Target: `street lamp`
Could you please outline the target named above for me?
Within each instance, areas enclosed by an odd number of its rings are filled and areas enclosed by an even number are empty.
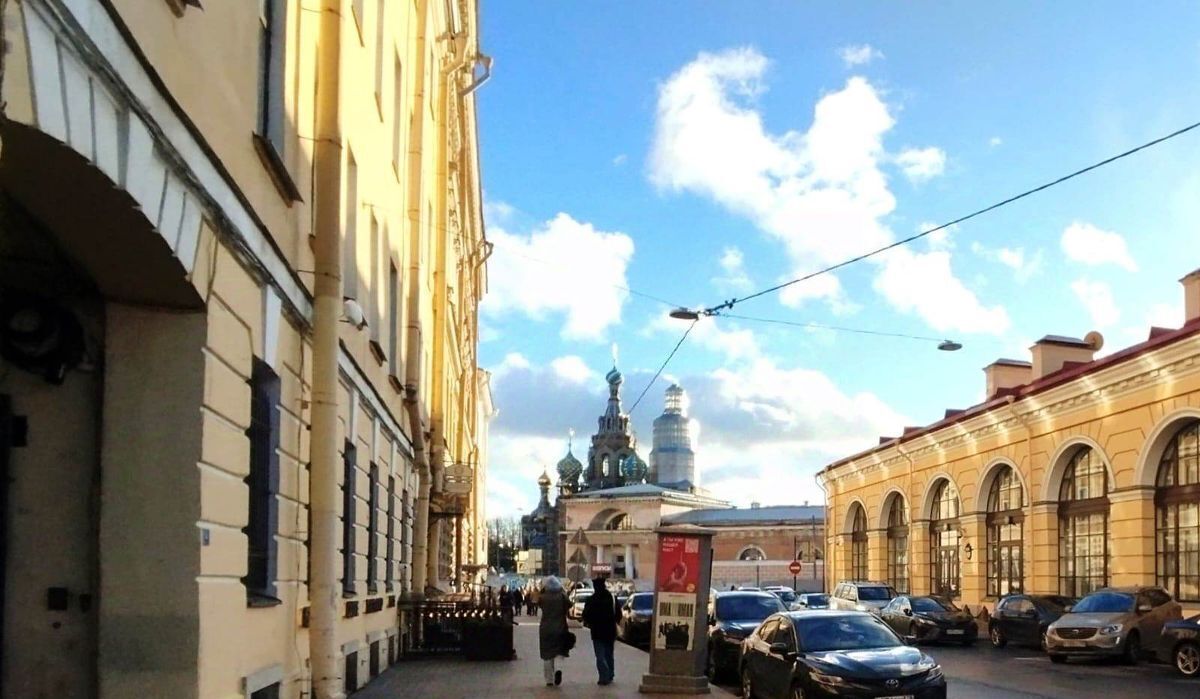
[[[951,352],[960,350],[962,348],[962,344],[952,340],[947,339],[938,344],[937,350]]]
[[[682,307],[678,307],[669,312],[669,316],[673,319],[695,321],[700,318],[700,313],[697,311]]]

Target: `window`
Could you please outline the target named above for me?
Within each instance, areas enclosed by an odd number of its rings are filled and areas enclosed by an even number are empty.
[[[358,689],[358,682],[357,678],[358,672],[358,654],[356,650],[355,652],[345,654],[345,668],[344,677],[345,681],[344,686],[347,697]]]
[[[363,35],[364,20],[365,0],[352,0],[352,12],[357,30],[358,30],[360,41],[362,41]]]
[[[1194,421],[1179,430],[1171,440],[1161,458],[1157,474],[1155,499],[1156,509],[1156,581],[1179,601],[1200,602],[1200,421]]]
[[[931,557],[931,593],[949,598],[960,595],[961,568],[959,554],[959,542],[960,538],[959,521],[960,507],[956,487],[947,480],[943,479],[934,488],[930,527]]]
[[[378,524],[379,510],[379,469],[376,463],[371,463],[369,468],[368,519],[368,537],[367,564],[368,594],[375,594],[378,590],[378,540],[379,528]]]
[[[377,215],[373,213],[368,216],[370,234],[370,274],[369,307],[368,305],[370,338],[375,345],[379,346],[384,336],[382,331],[383,319],[383,295],[381,257],[383,233],[382,226]]]
[[[252,606],[267,606],[281,603],[276,594],[278,507],[279,471],[280,415],[279,411],[280,391],[280,380],[269,364],[256,357],[252,360],[250,426],[246,432],[250,443],[249,475],[245,479],[249,492],[248,525],[243,529],[248,541],[248,557],[247,574],[242,580],[246,588],[248,604]]]
[[[398,51],[394,57],[393,102],[393,118],[392,149],[393,167],[398,180],[401,174],[403,161],[403,126],[405,117],[403,87],[403,77],[402,62]]]
[[[347,177],[346,182],[346,199],[344,203],[344,209],[346,218],[344,222],[345,230],[343,261],[343,296],[350,298],[359,299],[357,255],[357,234],[359,205],[357,188],[358,182],[357,165],[353,153],[348,151]]]
[[[401,547],[400,556],[402,565],[408,563],[410,554],[409,543],[411,540],[411,527],[413,526],[412,511],[410,502],[408,489],[403,489],[401,500]],[[411,580],[408,576],[411,572],[406,567],[404,571],[405,576],[405,580]]]
[[[387,592],[391,592],[394,588],[393,582],[395,578],[395,513],[396,485],[394,476],[388,476],[387,505],[386,556],[385,586]]]
[[[343,566],[342,579],[343,596],[355,596],[355,582],[356,568],[355,564],[356,482],[356,447],[347,440],[344,447],[344,460],[342,530],[343,534],[342,551]]]
[[[279,699],[281,686],[279,682],[277,682],[258,690],[250,694],[250,699]]]
[[[385,0],[377,0],[375,21],[376,25],[375,66],[375,97],[381,120],[383,115],[383,94],[382,90],[383,82],[384,52],[385,24]]]
[[[766,555],[762,550],[756,546],[747,546],[739,555],[739,560],[744,561],[757,561],[766,560]]]
[[[992,481],[987,498],[987,596],[998,597],[1023,590],[1023,491],[1020,480],[1011,466],[1003,466]]]
[[[907,511],[903,497],[897,495],[892,498],[888,513],[887,542],[888,563],[887,568],[887,582],[900,592],[909,593],[908,576],[908,526]]]
[[[389,271],[387,300],[388,316],[387,320],[388,334],[388,358],[389,374],[396,377],[398,373],[399,351],[399,307],[400,299],[399,276],[395,262],[389,262]]]
[[[274,156],[281,159],[284,153],[284,126],[285,116],[283,95],[285,63],[284,57],[287,0],[259,0],[259,56],[257,134],[274,149]]]
[[[1058,513],[1059,533],[1059,594],[1081,597],[1108,584],[1108,525],[1107,470],[1098,455],[1090,448],[1082,448],[1074,455],[1066,468],[1060,490]]]
[[[861,504],[854,504],[851,539],[851,577],[856,580],[869,580],[868,549],[868,540],[865,510]]]

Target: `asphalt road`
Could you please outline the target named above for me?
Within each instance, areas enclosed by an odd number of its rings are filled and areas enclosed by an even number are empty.
[[[1053,665],[1040,650],[1010,646],[1004,649],[994,649],[983,638],[975,646],[968,648],[953,646],[923,646],[924,650],[941,664],[948,679],[950,699],[1123,699],[1131,697],[1142,699],[1200,699],[1200,680],[1188,680],[1178,675],[1171,666],[1145,661],[1131,667],[1107,660],[1071,661],[1064,665]],[[739,691],[735,685],[721,685],[733,692]]]

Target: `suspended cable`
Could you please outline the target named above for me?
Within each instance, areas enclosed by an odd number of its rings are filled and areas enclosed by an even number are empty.
[[[1196,122],[1175,131],[1055,179],[963,216],[887,245],[794,279],[739,298],[735,298],[694,313],[701,315],[712,315],[723,309],[731,309],[736,304],[778,291],[796,284],[839,269],[911,242],[979,216],[1060,184],[1082,175],[1199,128],[1200,122]]]
[[[945,338],[866,329],[822,324],[811,322],[801,322],[776,319],[753,317],[721,312],[714,314],[719,317],[749,321],[783,325],[802,328],[821,329],[878,336],[892,337],[934,342],[944,342]]]
[[[656,372],[643,389],[626,414],[631,415],[649,390],[657,380],[666,367],[677,352],[699,320],[693,320]]]

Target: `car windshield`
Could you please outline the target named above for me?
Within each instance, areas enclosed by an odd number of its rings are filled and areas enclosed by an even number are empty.
[[[828,605],[828,595],[807,595],[805,598],[805,603],[810,606],[823,605]]]
[[[1041,597],[1033,598],[1036,604],[1051,611],[1057,612],[1061,612],[1067,607],[1072,605],[1073,601],[1071,598],[1058,596],[1045,596]]]
[[[946,601],[931,597],[917,597],[911,599],[911,605],[914,612],[932,612],[957,611],[957,608],[952,604]]]
[[[891,587],[875,586],[869,587],[863,586],[858,588],[858,599],[861,601],[885,601],[891,599],[897,595]]]
[[[1121,613],[1133,611],[1135,603],[1134,597],[1128,593],[1106,592],[1097,592],[1086,596],[1072,608],[1072,613]]]
[[[803,649],[811,652],[835,650],[852,650],[872,648],[888,648],[902,645],[900,639],[885,624],[871,616],[820,617],[807,619],[796,619],[795,623]]]
[[[641,611],[650,611],[653,607],[653,594],[645,594],[643,595],[634,595],[631,599],[630,605],[633,609]]]
[[[772,614],[783,610],[783,606],[779,599],[771,595],[762,596],[758,595],[732,595],[718,598],[716,602],[716,616],[723,620],[761,620]]]
[[[795,601],[797,597],[793,591],[789,590],[778,590],[773,592],[785,603],[791,603]]]

